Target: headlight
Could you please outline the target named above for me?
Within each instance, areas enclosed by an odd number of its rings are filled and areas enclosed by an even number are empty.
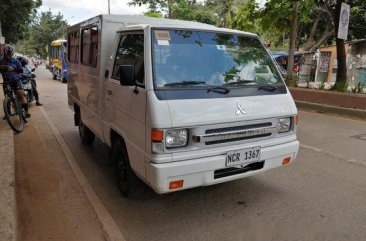
[[[291,118],[289,117],[285,118],[280,118],[278,121],[278,123],[277,128],[279,133],[288,132],[290,130],[291,126]]]
[[[165,134],[165,144],[166,148],[182,147],[183,146],[187,145],[188,137],[188,130],[186,129],[173,129],[171,130],[167,130]]]

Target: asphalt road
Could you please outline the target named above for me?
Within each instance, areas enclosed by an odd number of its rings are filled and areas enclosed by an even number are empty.
[[[366,122],[332,115],[300,111],[300,122],[298,130],[298,136],[301,146],[297,160],[293,164],[251,177],[223,184],[161,195],[148,191],[138,200],[129,200],[122,197],[116,186],[112,167],[108,163],[108,148],[98,140],[90,148],[81,144],[77,128],[73,124],[73,114],[67,105],[66,85],[52,79],[50,74],[42,66],[37,71],[39,91],[43,107],[69,147],[88,181],[111,215],[122,233],[128,241],[139,241],[148,240],[155,241],[174,240],[191,241],[204,240],[230,241],[245,240],[279,240],[284,241],[307,240],[333,240],[366,240]],[[22,147],[25,138],[17,138],[17,148]],[[26,131],[21,135],[27,135]],[[50,148],[46,146],[39,148]]]

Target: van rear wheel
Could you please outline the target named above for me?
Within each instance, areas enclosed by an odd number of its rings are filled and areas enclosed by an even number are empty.
[[[123,196],[132,199],[140,196],[144,189],[144,188],[141,182],[135,174],[131,168],[126,147],[124,143],[121,139],[117,138],[113,143],[112,148],[112,160],[114,164],[117,180],[117,185],[120,191]]]
[[[78,124],[79,129],[79,133],[82,143],[82,144],[87,145],[91,145],[93,142],[95,138],[95,136],[93,132],[85,125],[80,116],[79,122],[79,126]]]

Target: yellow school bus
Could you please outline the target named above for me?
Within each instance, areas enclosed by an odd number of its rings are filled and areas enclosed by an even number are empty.
[[[54,80],[58,79],[62,82],[66,82],[67,80],[67,66],[66,62],[67,48],[67,40],[60,39],[58,40],[52,41],[49,48],[49,59],[50,65],[49,69],[51,72]]]

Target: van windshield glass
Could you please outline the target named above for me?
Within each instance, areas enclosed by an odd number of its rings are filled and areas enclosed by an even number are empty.
[[[154,83],[156,88],[201,88],[207,88],[207,86],[224,86],[228,88],[241,88],[251,86],[257,86],[283,84],[282,80],[268,54],[257,38],[234,34],[197,31],[175,30],[159,30],[155,29],[152,34],[153,44]]]

